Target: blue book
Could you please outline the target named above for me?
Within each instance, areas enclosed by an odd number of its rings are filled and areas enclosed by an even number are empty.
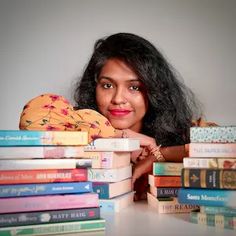
[[[0,185],[0,198],[7,197],[31,196],[42,195],[62,194],[77,193],[83,193],[92,192],[92,183],[87,181],[88,182],[77,182],[59,183],[37,184],[24,184],[4,185]]]
[[[0,130],[0,146],[46,146],[69,145],[87,145],[88,143],[88,134],[87,132],[77,131],[42,131],[22,130]]]
[[[178,197],[179,203],[188,204],[207,206],[216,206],[231,207],[235,208],[236,206],[236,191],[234,190],[226,190],[206,189],[198,189],[184,188],[180,188],[179,190]]]

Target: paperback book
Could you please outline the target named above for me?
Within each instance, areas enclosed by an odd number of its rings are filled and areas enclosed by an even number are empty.
[[[198,209],[199,207],[195,205],[185,204],[181,204],[179,203],[177,198],[157,198],[151,194],[149,193],[147,193],[147,200],[149,205],[156,209],[158,213],[166,214],[169,213],[188,213],[190,212],[194,209]]]
[[[103,219],[99,219],[95,220],[77,221],[72,222],[56,223],[44,224],[32,225],[22,226],[10,227],[6,227],[0,228],[0,235],[3,236],[24,236],[28,235],[28,236],[49,235],[54,234],[54,235],[70,233],[86,232],[93,231],[105,230],[105,220]]]
[[[77,131],[42,131],[22,130],[0,130],[0,146],[40,146],[44,145],[48,146],[63,145],[87,145],[88,143],[88,134],[87,132]]]
[[[93,192],[92,183],[87,181],[85,182],[76,182],[62,183],[32,184],[20,184],[4,185],[0,185],[0,198],[10,197],[31,196],[32,196],[59,194],[81,193]]]
[[[80,208],[70,209],[54,210],[42,211],[26,212],[14,213],[0,214],[0,227],[8,227],[24,225],[42,224],[49,223],[57,223],[64,222],[79,221],[90,220],[99,219],[100,217],[100,208],[98,207],[92,207],[90,208]]]
[[[84,151],[104,151],[123,152],[129,152],[134,151],[140,149],[140,142],[138,139],[124,138],[99,138],[97,139],[96,139],[88,145],[84,147]]]

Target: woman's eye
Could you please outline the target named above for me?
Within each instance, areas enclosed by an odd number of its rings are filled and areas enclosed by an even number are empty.
[[[130,86],[130,90],[139,91],[140,91],[140,87],[138,86]]]
[[[103,88],[108,89],[113,87],[112,84],[108,83],[104,83],[102,86]]]

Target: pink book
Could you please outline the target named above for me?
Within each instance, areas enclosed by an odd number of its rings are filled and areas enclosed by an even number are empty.
[[[67,209],[80,208],[99,207],[98,194],[94,193],[85,193],[83,194],[78,194],[56,195],[39,196],[27,197],[5,198],[0,198],[0,213],[26,212],[33,211],[52,210]]]
[[[0,147],[0,159],[21,159],[42,158],[70,158],[75,157],[73,158],[80,157],[84,157],[84,150],[83,152],[84,147],[82,146],[29,146],[25,147],[21,146],[22,147],[17,146],[19,147]]]

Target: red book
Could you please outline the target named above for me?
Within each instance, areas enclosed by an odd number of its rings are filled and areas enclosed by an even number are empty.
[[[83,181],[87,181],[87,169],[85,168],[79,168],[77,169],[52,169],[30,170],[26,170],[4,171],[0,171],[0,184],[11,184],[40,183],[61,182],[68,182]]]
[[[148,177],[148,181],[151,186],[160,187],[181,187],[181,176],[161,176],[149,175]]]

